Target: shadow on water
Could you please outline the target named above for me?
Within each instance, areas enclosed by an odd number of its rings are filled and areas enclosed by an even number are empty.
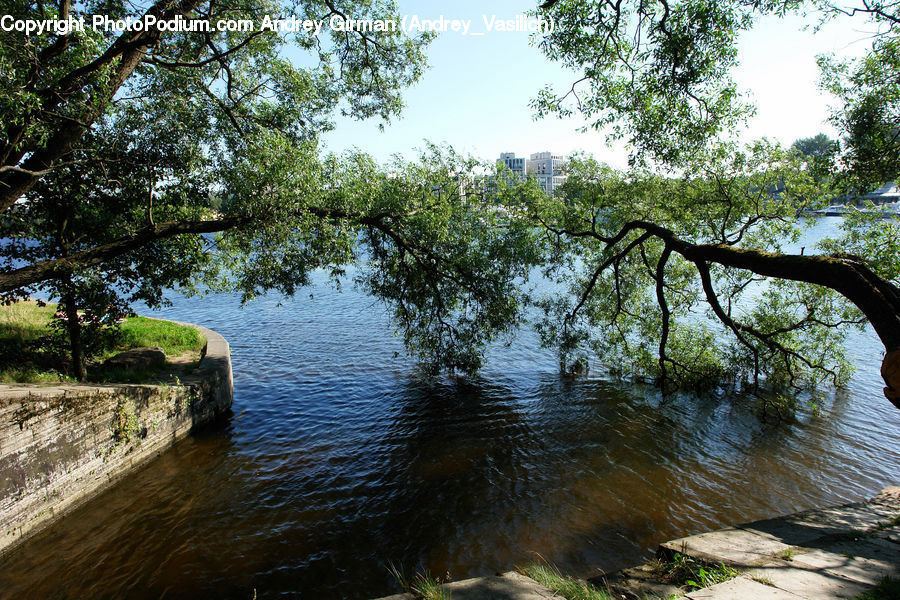
[[[503,382],[423,381],[410,376],[392,391],[374,398],[349,386],[330,407],[333,419],[316,419],[324,407],[309,399],[295,428],[272,423],[265,433],[239,413],[228,425],[199,432],[5,560],[0,583],[11,596],[70,598],[91,597],[248,598],[252,590],[310,598],[367,598],[394,590],[387,563],[464,577],[507,569],[541,556],[565,568],[583,572],[590,569],[612,570],[640,560],[662,539],[759,515],[758,508],[796,508],[771,496],[773,487],[815,485],[815,473],[802,474],[784,465],[785,453],[807,450],[816,427],[766,424],[724,399],[660,404],[635,388],[597,380],[569,380],[543,374],[517,393]]]

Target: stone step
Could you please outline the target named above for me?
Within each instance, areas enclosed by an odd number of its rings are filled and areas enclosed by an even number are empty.
[[[449,583],[443,586],[449,593],[451,600],[536,600],[561,599],[558,595],[531,579],[516,572],[508,572],[501,575],[480,577]],[[381,598],[376,600],[415,600],[415,595],[404,593]]]
[[[737,598],[752,600],[807,600],[853,598],[879,583],[884,576],[900,579],[900,523],[900,487],[890,487],[868,501],[809,511],[673,540],[661,545],[658,555],[663,558],[671,557],[675,552],[714,564],[723,563],[747,570],[741,575],[729,581],[685,594],[681,600],[723,600]]]

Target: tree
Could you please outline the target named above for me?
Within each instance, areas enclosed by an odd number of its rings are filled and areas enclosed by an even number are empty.
[[[797,139],[790,147],[800,154],[806,162],[808,167],[818,180],[822,180],[830,175],[834,167],[834,161],[839,150],[839,144],[826,135],[821,133],[813,137]]]
[[[837,143],[821,132],[812,138],[802,138],[795,141],[791,147],[805,157],[811,159],[820,159],[827,160],[833,158],[838,150]]]
[[[572,286],[569,297],[545,300],[544,306],[558,317],[542,325],[546,340],[559,346],[564,355],[586,344],[609,357],[616,357],[623,370],[650,373],[665,387],[673,378],[694,383],[726,375],[764,378],[775,385],[796,386],[804,374],[819,372],[838,382],[847,374],[840,349],[841,329],[864,319],[871,323],[887,350],[883,365],[886,396],[900,409],[900,282],[896,255],[897,223],[862,217],[847,220],[843,237],[825,242],[817,253],[786,254],[780,241],[797,235],[797,213],[836,193],[810,178],[795,155],[770,144],[757,144],[744,151],[719,139],[749,113],[728,73],[736,58],[736,36],[765,14],[782,14],[802,7],[800,2],[733,1],[709,2],[550,0],[541,5],[555,20],[557,28],[539,41],[546,55],[584,74],[571,88],[560,93],[545,88],[534,102],[539,114],[582,112],[599,128],[613,124],[612,135],[629,141],[637,171],[626,174],[612,172],[588,160],[574,162],[565,194],[569,207],[558,201],[532,207],[532,217],[543,225]],[[838,92],[843,104],[832,116],[843,132],[842,179],[872,182],[897,173],[895,148],[897,80],[892,60],[898,16],[896,4],[875,2],[859,8],[882,28],[868,57],[858,64],[840,63],[825,74],[825,86]],[[815,3],[829,19],[848,12],[824,3]],[[701,301],[707,305],[709,319],[690,317],[691,311]]]
[[[821,57],[819,62],[823,72],[823,87],[841,101],[840,109],[832,112],[831,121],[841,133],[844,146],[843,162],[846,187],[855,192],[866,191],[896,178],[900,170],[900,51],[900,42],[895,35],[898,19],[895,6],[894,13],[879,13],[889,25],[887,32],[876,38],[869,54],[862,60],[855,62],[838,60],[834,57]]]
[[[163,0],[125,5],[99,0],[74,7],[66,0],[53,7],[38,2],[18,1],[10,12],[19,19],[61,18],[101,14],[113,19],[124,18],[170,20],[180,16],[212,24],[210,31],[166,32],[150,27],[115,34],[91,29],[54,35],[4,32],[0,41],[0,64],[10,77],[0,96],[0,209],[7,210],[20,199],[29,202],[28,193],[42,177],[63,166],[87,160],[78,145],[86,132],[100,123],[108,131],[131,133],[123,144],[139,145],[148,157],[184,146],[195,155],[187,172],[198,183],[187,186],[177,203],[191,208],[171,219],[158,198],[151,212],[145,206],[133,207],[140,214],[155,215],[157,220],[133,221],[118,238],[68,254],[65,261],[48,260],[16,266],[0,275],[0,291],[8,292],[64,274],[75,266],[94,266],[155,241],[188,234],[201,234],[235,227],[255,218],[276,218],[274,205],[263,215],[256,196],[237,197],[222,186],[221,173],[265,142],[280,147],[303,147],[313,155],[317,136],[331,127],[330,117],[338,110],[358,118],[379,117],[386,120],[400,113],[400,90],[418,78],[424,67],[423,47],[430,37],[408,38],[399,31],[348,32],[334,31],[322,39],[304,29],[291,34],[262,30],[259,24],[266,15],[293,15],[300,19],[326,20],[332,17],[395,18],[396,6],[372,0],[224,3],[206,0]],[[131,175],[150,176],[137,186],[149,191],[143,204],[158,194],[154,187],[166,184],[162,170],[145,167]],[[252,19],[255,29],[245,32],[219,31],[214,25],[223,19]],[[230,212],[209,211],[209,198],[231,196]],[[310,67],[284,58],[291,46],[308,54]],[[265,171],[269,166],[257,160],[256,167]],[[316,164],[307,157],[303,164]]]
[[[431,36],[408,38],[400,31],[342,31],[328,27],[322,37],[304,29],[289,33],[261,30],[262,19],[290,15],[300,20],[397,19],[394,3],[369,0],[222,3],[208,0],[156,0],[125,5],[101,0],[76,5],[64,0],[55,5],[19,0],[8,9],[17,19],[64,19],[101,14],[111,19],[192,19],[213,26],[207,30],[172,32],[149,27],[109,33],[92,28],[48,34],[0,33],[0,68],[7,79],[0,93],[0,229],[2,233],[0,290],[8,300],[41,290],[61,299],[66,313],[75,375],[83,379],[83,336],[76,313],[86,307],[102,317],[113,308],[122,313],[135,300],[158,305],[166,287],[230,286],[249,297],[272,288],[289,294],[306,282],[309,271],[320,266],[339,267],[354,257],[361,234],[379,246],[382,260],[406,264],[393,255],[399,248],[409,256],[432,250],[420,244],[414,252],[404,227],[420,227],[417,214],[441,203],[421,191],[435,182],[406,180],[408,197],[399,198],[389,190],[402,187],[363,157],[320,157],[317,147],[318,136],[329,129],[336,110],[357,118],[391,119],[401,111],[400,91],[419,77],[424,67],[423,48]],[[445,303],[454,307],[455,298],[441,283],[449,274],[444,265],[425,263],[437,273],[428,290],[446,294]],[[248,31],[219,30],[216,22],[249,18],[255,25]],[[470,318],[472,342],[477,344],[478,317]],[[425,315],[410,315],[409,321],[428,323]],[[443,197],[446,210],[461,198]]]
[[[247,300],[272,289],[288,296],[307,283],[311,270],[325,267],[337,280],[347,263],[365,256],[360,284],[390,305],[407,346],[431,369],[472,371],[480,365],[483,347],[519,322],[523,294],[516,288],[531,264],[531,228],[508,220],[481,196],[481,166],[444,148],[428,147],[418,162],[377,167],[366,155],[322,156],[316,144],[336,110],[358,118],[391,118],[401,111],[400,90],[418,78],[424,68],[423,47],[431,36],[409,39],[400,31],[332,31],[321,37],[302,29],[291,35],[258,29],[266,14],[313,20],[379,18],[399,22],[394,3],[365,0],[231,3],[157,0],[131,10],[99,0],[84,7],[82,13],[100,12],[112,17],[196,18],[213,24],[222,19],[253,19],[257,29],[245,32],[213,30],[178,33],[141,30],[114,36],[92,31],[51,36],[4,34],[0,62],[11,67],[12,85],[3,90],[3,165],[0,170],[1,291],[11,298],[41,290],[61,299],[66,311],[74,373],[82,379],[85,340],[76,312],[88,302],[89,312],[125,311],[135,300],[158,305],[166,288],[236,290]],[[66,0],[54,9],[25,1],[16,6],[21,17],[76,15]],[[495,194],[513,203],[536,192],[532,185],[501,185]]]

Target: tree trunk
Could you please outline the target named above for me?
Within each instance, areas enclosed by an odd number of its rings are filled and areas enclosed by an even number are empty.
[[[884,389],[885,396],[898,408],[900,408],[900,349],[896,349],[886,354],[882,364],[881,373],[884,380],[887,385]]]
[[[0,172],[0,213],[10,207],[62,158],[69,154],[76,143],[106,109],[120,88],[142,61],[148,49],[159,42],[161,34],[157,28],[148,28],[135,32],[130,30],[122,33],[105,52],[91,61],[75,69],[55,82],[56,86],[41,108],[43,112],[50,114],[76,91],[96,84],[101,76],[109,66],[109,77],[104,86],[96,91],[77,118],[68,119],[49,135],[48,140],[39,147],[21,148],[16,152],[7,153],[3,166],[11,168]],[[182,0],[176,3],[169,0],[157,0],[143,15],[157,17],[159,21],[166,21],[178,16],[186,16],[200,4],[200,0]],[[28,156],[22,163],[18,164],[22,156]]]
[[[81,327],[77,311],[77,305],[74,297],[70,292],[63,298],[64,306],[67,322],[67,330],[69,335],[71,359],[72,361],[73,373],[76,379],[81,382],[85,381],[86,377],[84,366],[83,350],[81,336]]]

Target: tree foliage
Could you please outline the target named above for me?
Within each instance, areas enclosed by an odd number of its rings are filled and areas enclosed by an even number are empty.
[[[125,4],[100,0],[76,4],[62,0],[57,5],[17,0],[8,9],[18,19],[61,18],[103,14],[113,19],[153,15],[163,20],[179,16],[207,21],[250,19],[258,26],[252,31],[161,32],[152,28],[110,34],[93,28],[57,34],[0,33],[0,68],[5,78],[0,100],[0,227],[2,234],[0,289],[11,299],[41,290],[47,294],[99,313],[140,300],[154,306],[162,301],[164,288],[222,284],[222,258],[227,257],[228,277],[247,297],[266,289],[290,291],[303,283],[310,268],[347,261],[346,241],[361,222],[375,223],[374,202],[360,202],[337,209],[324,191],[331,185],[316,142],[338,112],[358,118],[393,119],[402,109],[401,90],[420,77],[425,65],[423,49],[430,37],[409,38],[399,31],[357,32],[326,31],[321,37],[303,30],[287,33],[260,30],[259,23],[264,16],[388,18],[397,16],[395,4],[373,0],[220,3],[203,0],[157,0]]]
[[[819,61],[823,74],[823,87],[839,99],[839,107],[832,112],[831,121],[841,134],[843,146],[843,168],[847,187],[854,191],[866,191],[896,178],[900,171],[900,40],[893,36],[893,28],[877,38],[867,56],[857,61],[846,61],[833,57],[821,57]],[[889,22],[896,28],[900,8],[893,7],[895,14]]]
[[[655,165],[658,171],[640,168],[621,174],[587,160],[572,161],[569,180],[559,196],[533,208],[533,215],[546,230],[548,243],[556,250],[556,276],[570,285],[566,296],[545,299],[544,340],[559,348],[563,363],[572,352],[597,352],[617,371],[650,375],[665,387],[670,382],[692,385],[732,378],[778,387],[798,387],[802,380],[826,377],[838,385],[850,372],[841,346],[848,326],[870,321],[887,349],[884,367],[887,397],[900,407],[900,287],[896,267],[897,222],[861,215],[846,220],[841,237],[825,240],[809,253],[788,254],[782,245],[800,235],[802,212],[849,190],[860,194],[897,176],[898,115],[895,104],[900,88],[896,58],[897,3],[867,2],[857,9],[844,9],[822,2],[746,2],[549,0],[541,6],[557,23],[556,29],[539,40],[547,56],[582,74],[568,91],[543,90],[534,103],[539,114],[582,112],[598,128],[612,126],[612,136],[626,139],[638,164]],[[803,8],[819,9],[820,20],[863,14],[880,27],[868,55],[858,63],[822,58],[823,86],[839,98],[831,119],[841,132],[840,151],[826,139],[801,140],[793,153],[763,142],[743,150],[721,141],[750,112],[729,74],[737,59],[736,37],[764,15],[780,15]]]
[[[661,382],[700,387],[725,381],[765,381],[770,388],[796,387],[825,378],[839,385],[850,374],[841,346],[848,325],[865,322],[859,310],[832,289],[808,284],[813,275],[796,268],[795,282],[784,281],[789,273],[767,281],[785,243],[798,238],[802,226],[796,212],[814,201],[817,183],[795,154],[764,142],[741,151],[729,146],[703,157],[681,178],[662,177],[647,171],[618,172],[587,158],[572,160],[569,178],[561,191],[566,204],[550,199],[532,207],[557,257],[550,272],[570,289],[567,296],[545,298],[542,303],[547,315],[541,326],[546,342],[559,348],[564,365],[579,353],[598,354],[613,372],[645,374]]]
[[[678,160],[684,153],[703,148],[716,135],[737,126],[754,111],[741,95],[729,72],[737,63],[737,40],[740,33],[750,28],[759,15],[785,12],[800,5],[795,1],[737,0],[710,2],[699,0],[669,1],[549,0],[540,7],[553,18],[556,28],[538,41],[546,56],[581,74],[569,89],[560,92],[548,86],[532,102],[539,115],[567,116],[577,110],[589,119],[595,129],[609,128],[613,139],[625,139],[634,151],[633,159],[649,158],[670,162]]]

